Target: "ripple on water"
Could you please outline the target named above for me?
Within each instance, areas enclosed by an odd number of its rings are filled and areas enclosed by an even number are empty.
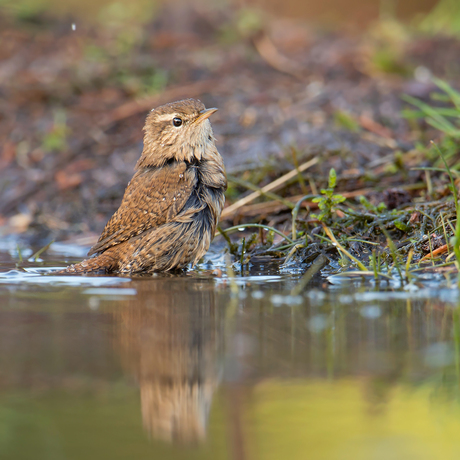
[[[128,278],[102,276],[72,276],[52,275],[53,269],[47,268],[29,268],[23,271],[17,270],[11,270],[0,274],[0,284],[15,285],[36,285],[59,286],[92,286],[96,287],[103,286],[113,286],[132,281]],[[61,269],[61,266],[54,269]]]
[[[260,275],[255,276],[239,276],[232,279],[232,282],[239,286],[244,286],[249,283],[254,284],[260,284],[273,283],[281,281],[283,277],[279,275],[266,275],[268,276]],[[216,284],[228,284],[230,277],[223,277],[221,278],[216,278]]]

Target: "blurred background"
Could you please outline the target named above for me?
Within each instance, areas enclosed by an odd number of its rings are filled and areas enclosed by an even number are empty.
[[[232,285],[228,278],[212,278],[201,270],[218,264],[222,246],[195,272],[182,277],[127,278],[42,276],[56,258],[40,263],[40,254],[21,267],[22,260],[52,241],[63,262],[83,257],[119,204],[142,148],[142,128],[149,109],[187,96],[201,99],[208,107],[219,107],[211,122],[228,171],[240,179],[260,185],[314,156],[319,162],[289,189],[293,197],[326,186],[329,169],[335,167],[342,189],[356,192],[398,188],[388,200],[388,212],[415,197],[428,201],[450,196],[445,180],[433,181],[412,166],[434,165],[438,154],[429,154],[429,140],[438,140],[452,168],[458,169],[460,102],[450,88],[460,86],[460,1],[454,0],[322,0],[218,1],[0,0],[0,263],[0,458],[9,460],[92,459],[283,459],[459,459],[460,399],[460,318],[457,292],[442,269],[426,278],[427,285],[411,283],[406,291],[394,286],[317,278],[299,295],[293,293],[306,265],[284,268],[262,257]],[[291,212],[256,210],[226,217],[223,224],[257,221],[290,232]],[[427,102],[424,114],[407,115],[407,96]],[[231,182],[226,196],[229,204],[247,190]],[[433,98],[435,76],[450,83],[444,93]],[[446,124],[444,117],[457,119],[457,126]],[[443,281],[449,288],[436,290]]]
[[[160,104],[192,96],[220,109],[212,121],[220,150],[230,173],[258,168],[263,176],[265,164],[276,164],[279,171],[291,167],[285,152],[295,148],[300,158],[317,152],[341,172],[362,169],[396,149],[404,153],[413,151],[416,127],[401,116],[403,93],[424,99],[433,90],[432,75],[455,81],[460,73],[460,4],[455,0],[421,0],[231,1],[108,1],[0,0],[0,236],[21,235],[33,246],[82,234],[84,244],[91,244],[117,206],[142,148],[142,128],[147,111]],[[238,192],[230,186],[228,201]]]

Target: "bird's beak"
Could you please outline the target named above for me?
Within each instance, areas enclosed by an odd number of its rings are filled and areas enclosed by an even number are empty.
[[[208,118],[219,109],[215,108],[208,108],[210,109],[205,109],[201,111],[199,116],[195,121],[195,123],[200,123]]]

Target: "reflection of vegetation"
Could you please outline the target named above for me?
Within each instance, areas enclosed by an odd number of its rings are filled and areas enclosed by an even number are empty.
[[[188,460],[219,459],[226,459],[225,434],[220,423],[211,428],[213,439],[209,447],[175,450],[164,443],[154,442],[145,435],[140,414],[138,389],[121,381],[107,382],[93,381],[88,377],[79,387],[80,391],[73,388],[48,392],[38,391],[36,395],[28,391],[6,392],[0,400],[0,458],[15,460],[25,459],[44,460],[66,459],[73,460],[99,460],[103,459],[124,460],[132,457],[141,460],[157,458],[171,458]],[[222,419],[222,404],[215,404],[213,408],[213,419]]]
[[[399,385],[393,387],[389,396],[382,401],[378,411],[372,410],[373,402],[363,400],[367,385],[366,380],[341,379],[332,383],[322,380],[306,382],[298,381],[283,382],[275,380],[258,385],[253,393],[256,401],[252,413],[255,423],[261,458],[268,460],[281,458],[304,459],[307,451],[309,458],[326,459],[352,458],[356,460],[367,460],[371,458],[398,458],[424,460],[439,458],[453,458],[451,451],[458,452],[459,407],[433,407],[430,401],[430,387],[423,386],[416,390]]]

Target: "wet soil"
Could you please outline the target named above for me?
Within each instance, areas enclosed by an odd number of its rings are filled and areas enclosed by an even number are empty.
[[[399,39],[396,46],[383,33],[376,35],[377,25],[361,36],[344,32],[319,32],[299,21],[265,17],[247,30],[243,27],[249,13],[234,8],[206,9],[189,6],[187,10],[163,6],[150,21],[126,30],[126,37],[117,26],[104,28],[85,20],[56,19],[45,13],[21,22],[7,14],[1,17],[0,128],[1,147],[0,220],[2,236],[23,234],[27,245],[42,246],[52,240],[62,241],[79,234],[82,243],[93,242],[118,205],[142,148],[142,128],[147,111],[156,105],[185,97],[199,97],[208,106],[219,107],[212,124],[229,172],[237,174],[253,169],[268,180],[273,169],[280,173],[292,169],[291,149],[296,148],[299,161],[316,155],[321,160],[307,175],[326,182],[329,168],[334,167],[342,181],[338,191],[348,192],[376,185],[376,180],[385,188],[415,185],[408,199],[419,195],[416,184],[425,179],[421,171],[398,171],[391,167],[399,153],[413,152],[416,137],[413,130],[401,116],[401,93],[425,98],[434,88],[427,75],[450,76],[459,73],[456,57],[460,49],[459,41],[450,38],[415,36]],[[376,65],[375,53],[397,46],[388,70]],[[365,174],[386,168],[390,172],[374,177]],[[408,154],[407,169],[412,165]]]

